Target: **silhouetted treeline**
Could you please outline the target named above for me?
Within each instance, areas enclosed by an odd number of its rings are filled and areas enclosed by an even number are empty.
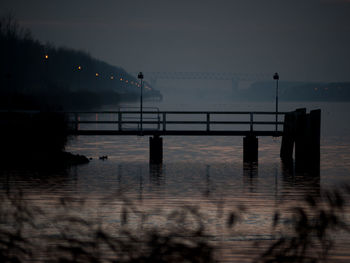
[[[136,79],[121,68],[113,66],[92,57],[87,53],[66,48],[57,48],[50,44],[43,44],[33,38],[29,30],[21,28],[11,15],[0,19],[0,76],[1,94],[0,107],[6,109],[10,107],[18,109],[20,108],[31,109],[38,107],[37,103],[49,105],[58,109],[73,109],[98,107],[104,104],[117,104],[122,100],[137,100],[139,95],[139,85]]]
[[[26,169],[30,166],[43,168],[50,167],[50,169],[57,167],[88,162],[87,158],[83,156],[70,154],[64,151],[68,136],[69,125],[65,113],[55,112],[34,111],[20,112],[11,111],[9,112],[0,112],[0,125],[1,135],[0,139],[1,149],[0,151],[1,169],[7,166],[19,168],[24,165],[22,168]]]
[[[279,99],[282,101],[350,101],[350,82],[319,83],[297,82],[293,82],[281,81],[279,84]],[[274,100],[276,95],[276,83],[272,81],[267,81],[263,82],[256,82],[251,85],[248,89],[242,90],[237,91],[237,96],[248,100],[259,101],[267,101]]]

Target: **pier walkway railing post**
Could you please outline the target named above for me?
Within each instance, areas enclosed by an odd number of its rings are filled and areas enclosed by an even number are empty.
[[[164,111],[163,115],[162,119],[163,117],[163,131],[166,131],[166,114]]]
[[[206,116],[206,131],[209,132],[210,130],[210,113],[207,113]]]
[[[254,113],[250,112],[250,131],[252,134],[253,130],[253,114]]]
[[[122,112],[119,111],[118,114],[118,130],[121,131],[122,131]]]

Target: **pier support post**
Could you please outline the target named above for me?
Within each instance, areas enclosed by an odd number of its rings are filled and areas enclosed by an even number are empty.
[[[320,159],[320,140],[321,118],[321,110],[312,110],[309,115],[306,113],[306,109],[302,108],[285,115],[284,127],[281,147],[280,156],[282,160],[285,164],[292,164],[293,152],[293,145],[295,145],[295,167],[296,171],[307,171],[315,174],[319,173]]]
[[[280,156],[282,160],[284,163],[288,163],[292,162],[293,158],[293,152],[295,137],[295,114],[294,112],[290,112],[286,114],[285,115],[284,122],[283,133],[280,152]]]
[[[154,136],[149,138],[149,147],[150,147],[149,151],[150,163],[154,164],[158,164],[162,163],[163,157],[163,139],[158,135],[154,135]]]
[[[243,161],[246,162],[258,162],[258,139],[256,136],[252,135],[249,135],[243,138]]]
[[[321,119],[321,111],[319,108],[318,110],[314,110],[310,111],[309,117],[308,130],[308,142],[309,152],[308,150],[309,158],[309,166],[312,170],[316,170],[319,169],[320,165],[320,141]]]
[[[307,132],[308,122],[308,117],[306,113],[306,108],[301,108],[303,109],[297,109],[295,113],[295,119],[296,117],[295,124],[295,165],[297,170],[305,170],[306,166],[307,166],[308,152]]]

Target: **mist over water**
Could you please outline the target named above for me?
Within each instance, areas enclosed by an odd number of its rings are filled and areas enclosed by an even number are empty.
[[[30,199],[50,209],[52,199],[68,196],[83,198],[92,203],[89,209],[95,209],[95,213],[102,214],[107,223],[115,224],[118,217],[115,212],[120,204],[112,198],[109,207],[99,208],[98,202],[119,194],[130,200],[142,210],[150,212],[155,226],[162,226],[163,222],[156,216],[184,206],[196,206],[205,215],[207,228],[213,236],[212,240],[223,248],[222,257],[232,259],[249,254],[253,243],[241,242],[270,240],[274,237],[270,233],[271,217],[274,211],[295,204],[306,194],[317,195],[323,190],[349,183],[350,161],[350,123],[347,114],[350,109],[350,103],[306,102],[280,102],[279,107],[280,111],[289,111],[304,107],[308,110],[322,109],[321,152],[320,176],[311,176],[286,169],[281,162],[279,156],[281,138],[259,137],[259,160],[257,165],[243,164],[243,138],[224,136],[163,136],[163,165],[149,165],[149,136],[79,136],[71,139],[65,150],[75,153],[82,154],[92,158],[89,164],[73,167],[64,173],[60,172],[51,177],[43,177],[36,174],[27,174],[13,173],[1,178],[3,189],[21,188]],[[171,110],[176,111],[186,110],[209,111],[274,111],[275,107],[273,97],[271,102],[233,102],[220,92],[221,87],[217,87],[218,93],[211,96],[208,88],[199,85],[197,89],[188,89],[186,95],[182,92],[186,87],[163,90],[164,100],[160,102],[154,101],[144,101],[144,107],[157,107],[161,111]],[[219,208],[226,214],[238,205],[242,205],[249,208],[244,220],[236,226],[237,233],[233,236],[224,229],[225,222],[224,217],[218,219]],[[139,103],[120,105],[126,107],[139,107]],[[100,160],[99,156],[108,156],[108,160]],[[246,248],[238,251],[233,248],[241,246]],[[118,110],[107,106],[102,110]],[[202,93],[202,97],[194,95]],[[226,85],[221,89],[228,89]]]
[[[214,173],[218,167],[226,167],[228,174],[244,174],[246,170],[243,165],[242,155],[243,149],[243,137],[213,136],[164,136],[163,141],[164,152],[163,157],[164,162],[159,177],[164,179],[166,185],[169,179],[169,175],[191,177],[196,173],[203,174],[200,170],[206,170],[208,165]],[[138,167],[141,178],[153,174],[148,166],[149,136],[81,136],[71,140],[67,150],[76,153],[84,154],[93,158],[89,165],[77,168],[79,178],[81,169],[82,174],[108,174],[112,176],[118,171],[125,170],[124,174],[126,178],[134,176],[136,172],[126,167]],[[179,111],[183,110],[206,111],[274,111],[275,107],[274,97],[268,102],[248,102],[232,101],[231,85],[226,81],[207,82],[197,80],[188,82],[180,80],[157,83],[163,95],[163,101],[144,101],[144,107],[157,108],[161,111]],[[320,180],[327,187],[346,178],[346,174],[350,171],[350,124],[348,114],[350,107],[350,103],[318,102],[279,102],[279,111],[292,111],[298,108],[305,108],[309,111],[315,109],[321,109],[321,161]],[[281,138],[260,137],[259,142],[259,163],[257,169],[250,172],[260,180],[263,174],[282,178],[284,173],[279,156]],[[120,105],[122,106],[139,108],[139,103]],[[108,155],[108,161],[103,162],[97,158],[104,155]],[[102,110],[114,110],[107,106]],[[274,173],[266,167],[274,167]],[[183,167],[198,167],[188,170]],[[178,180],[179,184],[182,184],[182,180]],[[215,181],[216,175],[211,179]],[[197,183],[201,184],[199,178]],[[282,130],[282,126],[278,127]]]
[[[228,167],[228,173],[241,174],[245,172],[242,159],[242,147],[243,141],[241,137],[224,137],[216,136],[210,137],[178,136],[164,136],[164,162],[163,167],[166,171],[159,176],[168,182],[170,165],[172,174],[191,177],[206,166],[217,167]],[[210,83],[198,81],[176,81],[159,83],[159,88],[163,95],[163,101],[144,101],[144,107],[155,107],[162,111],[179,111],[184,110],[207,111],[275,111],[274,97],[270,102],[246,102],[232,101],[229,91],[231,87],[227,81],[218,81]],[[350,103],[310,102],[279,102],[279,111],[292,111],[298,108],[305,108],[309,111],[313,109],[322,109],[321,124],[321,181],[331,184],[346,177],[346,173],[350,171],[348,163],[350,152],[347,148],[350,144],[350,125],[347,114],[350,109]],[[71,141],[68,150],[78,153],[85,154],[93,159],[89,165],[78,169],[83,169],[87,173],[92,169],[112,174],[118,169],[126,169],[126,174],[134,175],[135,171],[129,171],[126,167],[130,166],[134,167],[138,165],[143,177],[151,173],[148,166],[148,137],[133,136],[105,137],[81,137]],[[263,167],[274,167],[278,177],[284,177],[279,156],[281,138],[261,137],[259,141],[259,164],[257,169],[251,172],[260,178],[264,174],[272,174],[270,170]],[[97,158],[103,155],[108,155],[108,162],[103,162]],[[182,169],[181,167],[193,166],[199,169],[190,170]],[[139,103],[121,105],[138,108]],[[109,107],[105,107],[104,110],[114,110]],[[211,168],[212,172],[215,168]]]
[[[206,111],[267,111],[276,112],[275,95],[268,101],[257,102],[245,101],[236,95],[231,82],[226,80],[158,80],[156,88],[160,90],[163,96],[162,102],[154,101],[144,101],[144,107],[153,107],[157,108],[161,111],[183,111],[181,110]],[[314,101],[290,102],[286,102],[282,94],[279,94],[279,111],[284,112],[293,111],[298,108],[306,108],[308,112],[314,109],[321,109],[321,138],[325,138],[331,136],[339,136],[342,140],[347,141],[350,133],[350,125],[348,113],[350,112],[350,102],[320,102]],[[238,89],[245,89],[252,83],[249,81],[242,81],[239,85]],[[141,104],[137,103],[125,104],[121,106],[129,106],[139,108]],[[102,110],[111,110],[111,106],[105,106]],[[270,89],[275,90],[274,84]]]

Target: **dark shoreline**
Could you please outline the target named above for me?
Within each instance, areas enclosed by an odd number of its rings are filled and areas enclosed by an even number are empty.
[[[13,170],[11,169],[20,170],[35,170],[39,169],[41,170],[47,168],[55,170],[55,169],[68,168],[73,166],[81,165],[89,163],[89,158],[83,155],[75,154],[69,152],[63,151],[58,153],[52,154],[32,153],[25,156],[21,155],[16,156],[12,155],[1,156],[1,169],[3,168]]]

